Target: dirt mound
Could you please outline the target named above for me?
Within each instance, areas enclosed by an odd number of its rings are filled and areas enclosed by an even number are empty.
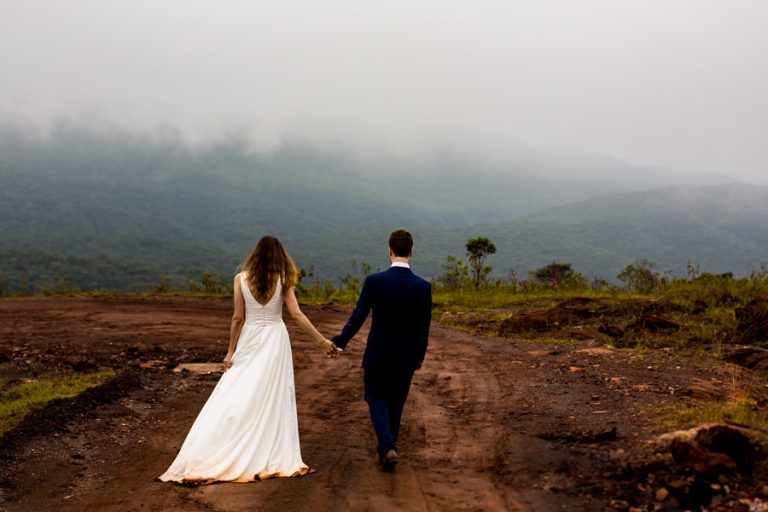
[[[574,331],[572,339],[592,340],[600,339],[603,334],[606,338],[623,339],[627,332],[648,332],[654,334],[668,335],[676,332],[681,328],[678,324],[661,316],[662,314],[680,310],[679,306],[670,303],[653,300],[639,300],[617,301],[609,299],[597,299],[576,297],[565,300],[548,309],[525,309],[515,312],[508,318],[500,322],[498,333],[502,336],[527,333],[543,333],[565,329],[575,326],[585,329],[589,328],[589,334],[585,335],[579,331]],[[636,318],[625,327],[620,326],[628,318]]]
[[[604,299],[578,298],[570,298],[546,310],[539,310],[531,309],[520,311],[502,322],[499,328],[499,334],[503,336],[511,334],[531,332],[544,332],[581,324],[590,319],[597,318],[609,313],[613,307],[611,301]]]

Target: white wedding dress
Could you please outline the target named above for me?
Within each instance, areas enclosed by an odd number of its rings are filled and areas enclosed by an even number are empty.
[[[217,481],[232,482],[250,482],[275,477],[289,477],[307,474],[312,470],[302,461],[300,450],[295,397],[293,363],[289,336],[282,318],[282,288],[279,278],[273,297],[264,306],[253,297],[242,272],[239,276],[240,285],[245,303],[245,320],[232,360],[232,366],[223,374],[192,426],[176,458],[159,480],[203,484]]]

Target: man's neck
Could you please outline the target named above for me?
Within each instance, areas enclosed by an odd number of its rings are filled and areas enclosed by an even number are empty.
[[[409,262],[409,258],[399,257],[393,257],[395,258],[391,258],[391,266],[410,268]]]

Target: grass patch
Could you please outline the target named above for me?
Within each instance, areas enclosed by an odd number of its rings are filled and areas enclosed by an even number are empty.
[[[671,410],[669,416],[668,421],[676,427],[681,425],[694,426],[702,423],[719,422],[734,422],[758,430],[768,432],[768,412],[758,405],[756,401],[748,399],[741,399],[723,402],[713,401],[696,402]]]
[[[0,393],[0,435],[10,430],[22,421],[25,416],[35,410],[40,409],[50,402],[57,399],[74,397],[86,390],[99,385],[117,373],[112,368],[95,372],[72,374],[18,384]]]

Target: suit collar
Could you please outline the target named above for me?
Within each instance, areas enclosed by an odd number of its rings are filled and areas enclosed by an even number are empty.
[[[412,269],[406,267],[392,266],[394,267],[389,267],[388,271],[399,273],[412,273]]]

